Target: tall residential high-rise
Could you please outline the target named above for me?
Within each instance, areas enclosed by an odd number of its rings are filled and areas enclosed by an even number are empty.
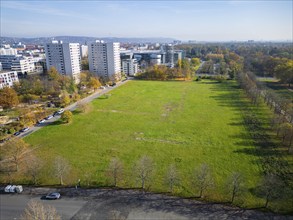
[[[63,75],[67,75],[73,78],[77,84],[79,82],[81,67],[80,48],[79,43],[62,43],[62,41],[52,41],[52,43],[48,43],[45,48],[46,58],[47,68],[50,69],[51,67],[55,67],[59,73]]]
[[[85,57],[89,56],[88,55],[88,45],[81,45],[80,48],[80,53],[82,58]]]
[[[107,81],[117,81],[121,79],[121,74],[120,53],[120,43],[105,43],[102,41],[97,41],[95,42],[90,44],[89,47],[89,52],[88,56],[89,62],[89,70],[97,75]]]

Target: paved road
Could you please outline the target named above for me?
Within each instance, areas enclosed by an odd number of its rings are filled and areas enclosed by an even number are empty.
[[[58,200],[41,200],[41,196],[37,195],[31,196],[33,195],[26,195],[6,194],[0,194],[0,219],[2,220],[19,219],[23,213],[28,203],[32,200],[41,201],[45,205],[50,205],[56,208],[59,215],[61,215],[62,219],[70,219],[82,208],[86,201],[81,198],[80,199],[74,198],[68,198],[64,197]]]
[[[117,83],[116,86],[112,87],[105,87],[105,89],[98,89],[96,92],[89,96],[79,101],[79,102],[84,103],[88,103],[99,97],[104,94],[109,92],[117,87],[118,87],[126,83],[133,78],[130,78],[130,79],[123,81]],[[28,131],[21,133],[18,137],[22,138],[31,134],[45,126],[54,122],[60,118],[60,116],[56,116],[49,120],[47,120],[43,123],[36,126],[32,127]],[[76,109],[77,105],[77,102],[74,103],[64,108],[64,110],[68,110],[72,111]]]
[[[0,194],[0,213],[1,220],[7,220],[16,218],[21,215],[27,204],[31,199],[35,199],[44,203],[54,206],[59,214],[62,215],[62,219],[85,220],[116,219],[134,220],[139,219],[144,219],[176,220],[199,219],[279,219],[293,219],[293,216],[283,216],[268,212],[262,212],[255,210],[247,210],[229,206],[224,204],[206,203],[190,199],[187,199],[159,194],[148,193],[144,194],[140,191],[136,190],[95,189],[86,189],[64,188],[55,189],[49,188],[36,188],[24,187],[24,193],[18,195]],[[59,191],[63,197],[59,200],[49,201],[39,199],[44,195],[53,191]]]

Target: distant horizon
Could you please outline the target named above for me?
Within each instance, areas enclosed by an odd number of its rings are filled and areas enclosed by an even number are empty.
[[[32,37],[12,36],[1,36],[0,39],[5,38],[19,38],[28,39],[47,38],[53,38],[58,37],[56,38],[65,37],[73,37],[96,38],[97,40],[110,39],[135,39],[168,39],[176,41],[187,42],[193,41],[196,42],[246,42],[250,41],[257,42],[289,42],[293,43],[293,39],[277,40],[256,40],[254,39],[240,40],[197,40],[195,39],[183,40],[170,37],[114,37],[116,36],[110,37],[95,37],[91,36],[75,35],[58,35],[54,36],[38,36]]]

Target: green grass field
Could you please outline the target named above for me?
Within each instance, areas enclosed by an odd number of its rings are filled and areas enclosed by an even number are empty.
[[[260,81],[265,82],[265,85],[269,88],[273,90],[282,97],[286,98],[290,100],[292,100],[293,98],[293,86],[289,87],[288,84],[284,84],[278,81],[280,80],[273,78],[261,78],[261,77],[257,79]]]
[[[248,133],[242,123],[241,107],[249,102],[244,99],[242,91],[237,87],[235,82],[219,83],[210,81],[194,82],[175,82],[131,81],[126,84],[110,92],[109,98],[98,98],[91,103],[92,109],[89,113],[75,113],[72,124],[62,124],[58,123],[48,126],[25,138],[25,141],[38,148],[36,152],[48,165],[44,170],[42,178],[42,184],[58,184],[58,179],[52,177],[52,163],[57,154],[67,159],[72,167],[70,177],[65,179],[65,183],[75,185],[79,178],[83,185],[85,178],[90,178],[92,186],[109,186],[105,172],[111,158],[116,157],[123,161],[125,169],[124,179],[117,184],[121,187],[138,187],[132,173],[133,164],[143,155],[147,155],[152,158],[155,163],[155,173],[152,179],[150,190],[157,192],[166,192],[168,188],[164,183],[164,179],[167,167],[171,164],[175,164],[180,172],[181,180],[181,186],[176,188],[175,194],[182,196],[197,196],[199,192],[191,186],[191,180],[194,169],[204,162],[212,168],[217,186],[209,192],[209,199],[215,201],[224,201],[228,199],[223,188],[226,179],[234,171],[241,172],[245,178],[247,190],[244,194],[242,206],[247,207],[260,207],[264,201],[254,196],[249,190],[255,187],[261,176],[260,156],[253,152],[255,147]],[[264,119],[269,113],[265,107],[261,112]]]

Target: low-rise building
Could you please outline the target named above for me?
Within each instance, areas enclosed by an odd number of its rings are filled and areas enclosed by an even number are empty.
[[[18,78],[17,72],[15,71],[0,71],[0,89],[3,89],[5,87],[12,87],[14,83],[19,81]]]
[[[20,55],[0,55],[0,61],[2,64],[3,71],[4,70],[11,70],[12,62],[14,60],[18,57],[20,57]]]
[[[33,72],[35,68],[34,64],[33,59],[32,57],[18,57],[12,61],[11,68],[12,71],[15,71],[20,74],[28,74]]]
[[[126,59],[122,60],[122,70],[121,68],[122,72],[123,72],[128,76],[135,76],[137,74],[138,70],[138,63],[136,59]]]
[[[0,48],[0,55],[17,55],[17,49],[11,48]]]

